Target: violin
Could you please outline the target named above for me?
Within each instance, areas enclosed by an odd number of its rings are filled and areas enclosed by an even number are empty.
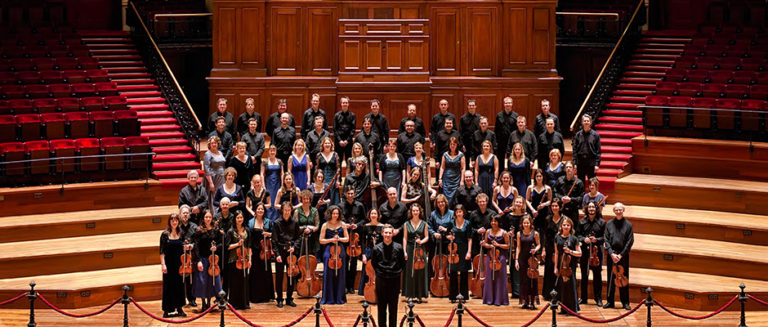
[[[247,272],[251,266],[251,257],[252,251],[250,248],[246,248],[243,242],[236,250],[237,259],[236,264],[236,269],[243,270],[243,276],[245,279]]]
[[[456,243],[454,243],[454,240],[450,240],[450,242],[447,247],[448,251],[448,260],[449,264],[456,264],[460,261],[460,257],[457,253],[458,248]],[[453,230],[450,235],[454,235]]]
[[[260,242],[261,246],[261,250],[259,254],[260,259],[265,262],[265,271],[267,271],[268,263],[269,260],[273,257],[274,257],[274,253],[271,240],[271,237],[264,237]]]
[[[562,278],[563,282],[567,282],[571,277],[573,273],[571,266],[570,267],[571,256],[563,251],[561,254],[561,260],[560,264],[559,273]],[[566,244],[565,247],[568,247],[568,244]]]
[[[375,271],[373,268],[371,260],[367,260],[365,266],[365,272],[368,279],[364,287],[364,299],[370,303],[376,303],[376,296],[375,292],[376,288],[376,281],[375,283],[376,276]],[[376,238],[374,235],[373,240],[373,244],[377,243],[376,242]]]
[[[208,257],[209,263],[208,274],[213,277],[219,276],[220,274],[220,269],[218,265],[219,263],[219,256],[212,252],[212,254]],[[215,243],[213,240],[211,243],[211,247],[215,247]]]
[[[596,267],[600,266],[600,259],[598,255],[598,246],[596,245],[591,245],[590,248],[589,266],[592,267]]]
[[[623,266],[617,264],[612,267],[612,272],[614,276],[614,282],[616,286],[620,287],[624,287],[628,286],[628,278],[624,275],[625,271]]]
[[[294,254],[290,253],[288,253],[286,260],[287,265],[286,269],[286,273],[291,281],[292,283],[292,278],[298,275],[300,272],[299,268],[297,264],[297,258]]]
[[[343,265],[343,261],[341,257],[342,249],[340,245],[336,241],[330,248],[330,257],[328,261],[328,268],[333,269],[336,276],[338,276],[338,271]]]
[[[189,243],[188,241],[184,241],[184,248],[183,253],[180,258],[181,262],[181,265],[179,269],[179,274],[183,276],[183,278],[186,278],[186,275],[190,275],[192,272],[192,268],[191,259],[192,257],[189,250],[186,249],[186,245],[190,244]]]
[[[539,272],[538,268],[539,264],[539,260],[538,258],[535,254],[531,254],[531,255],[528,260],[528,265],[527,274],[528,278],[533,280],[539,278]],[[531,250],[535,249],[535,245],[532,245]]]
[[[441,243],[437,241],[438,253],[433,258],[432,264],[434,275],[430,282],[430,289],[433,294],[437,297],[441,297],[448,296],[449,293],[447,272],[445,270],[448,259],[447,255],[443,255]]]
[[[422,246],[422,245],[417,243],[415,246],[413,253],[414,259],[413,257],[412,272],[412,278],[413,276],[413,272],[416,270],[421,270],[425,268],[425,252]]]
[[[472,295],[478,298],[482,298],[483,291],[485,278],[485,256],[484,247],[480,247],[480,253],[474,257],[473,262],[472,262],[474,274],[473,278],[470,282],[469,288],[472,293]]]
[[[318,263],[316,258],[314,255],[310,255],[308,250],[309,236],[305,234],[302,243],[303,243],[302,250],[303,255],[298,259],[298,263],[301,274],[301,280],[298,281],[296,288],[298,295],[304,297],[313,297],[321,291],[322,287],[322,282],[316,274],[316,268]]]
[[[351,232],[350,235],[348,248],[347,246],[346,250],[346,254],[351,258],[360,256],[362,253],[362,249],[359,243],[359,234],[356,232]]]

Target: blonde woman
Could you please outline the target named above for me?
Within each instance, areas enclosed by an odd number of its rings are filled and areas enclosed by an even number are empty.
[[[298,138],[293,145],[293,151],[288,161],[288,169],[293,175],[295,184],[300,190],[304,190],[308,188],[311,182],[309,180],[311,165],[309,158],[306,152],[306,145],[304,141]]]

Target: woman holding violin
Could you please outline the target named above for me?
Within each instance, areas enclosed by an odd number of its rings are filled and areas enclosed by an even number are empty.
[[[530,215],[526,215],[522,218],[520,230],[517,232],[516,243],[517,241],[515,267],[519,273],[520,289],[519,304],[522,304],[522,309],[536,309],[536,304],[539,304],[538,283],[538,267],[539,263],[536,257],[536,253],[540,248],[540,238],[539,233],[534,230],[533,219]]]
[[[174,213],[170,215],[167,227],[162,233],[160,239],[160,259],[163,276],[162,280],[162,308],[164,317],[186,316],[182,308],[185,304],[185,292],[182,277],[185,268],[190,268],[191,254],[184,252],[184,240],[181,234],[179,218],[178,214]]]
[[[507,284],[507,269],[506,271],[508,253],[510,246],[510,241],[509,234],[499,227],[499,216],[493,216],[490,223],[491,227],[486,233],[480,245],[488,252],[485,259],[485,268],[486,272],[485,283],[483,289],[483,304],[500,306],[509,304],[509,300]]]
[[[362,228],[360,238],[361,236],[362,248],[362,259],[364,270],[364,272],[361,277],[358,289],[358,295],[365,296],[365,287],[369,280],[368,271],[367,267],[369,264],[368,260],[371,256],[371,252],[374,246],[382,241],[381,233],[383,224],[380,223],[381,213],[377,208],[373,208],[367,213],[368,221]]]
[[[423,211],[420,204],[414,203],[408,211],[408,218],[403,227],[403,240],[406,245],[404,251],[406,262],[406,268],[403,274],[403,294],[406,298],[411,299],[415,298],[419,304],[422,298],[426,298],[427,294],[426,253],[424,246],[429,239],[427,223],[423,220]]]
[[[221,245],[221,234],[210,210],[206,209],[203,214],[203,218],[197,230],[192,237],[194,245],[193,250],[196,264],[193,264],[193,292],[195,297],[201,298],[202,305],[200,312],[207,310],[211,304],[210,298],[218,297],[218,293],[222,290],[221,281],[221,277],[219,273],[218,264],[219,256],[216,254]],[[210,262],[213,258],[215,262]]]
[[[580,243],[577,238],[573,233],[573,221],[567,217],[563,217],[560,226],[558,234],[555,237],[555,263],[556,261],[555,273],[558,277],[556,282],[561,303],[575,312],[579,312],[579,306],[577,296],[576,284],[574,272],[578,264],[578,258],[582,256]],[[560,312],[565,315],[565,310]]]
[[[230,288],[227,292],[229,296],[229,303],[239,310],[250,309],[248,292],[249,288],[248,283],[252,257],[251,246],[251,236],[245,225],[245,219],[242,211],[238,210],[235,213],[235,219],[234,224],[227,233],[226,238],[228,247],[227,270]]]
[[[448,229],[449,233],[446,238],[449,242],[447,251],[449,266],[449,299],[453,304],[456,300],[457,295],[461,294],[465,299],[469,300],[468,283],[468,274],[471,267],[472,229],[471,224],[466,218],[468,215],[463,204],[457,204],[454,210],[454,219],[449,225]]]
[[[326,212],[326,221],[323,225],[320,232],[322,236],[319,241],[324,246],[323,259],[324,266],[322,304],[342,304],[346,303],[345,269],[344,264],[347,257],[345,251],[346,246],[343,243],[349,242],[349,235],[346,226],[342,221],[343,217],[341,208],[337,206],[333,205]]]
[[[550,215],[546,218],[547,226],[541,236],[543,238],[544,250],[542,254],[542,258],[545,264],[544,271],[542,294],[546,301],[550,301],[551,297],[550,293],[554,288],[557,277],[554,272],[555,264],[554,258],[555,246],[555,237],[558,233],[563,216],[561,215],[562,201],[558,198],[554,198],[551,203],[550,208]]]
[[[249,297],[251,303],[261,303],[268,302],[274,298],[274,290],[272,274],[271,260],[274,256],[274,251],[272,247],[271,233],[273,226],[273,222],[266,218],[266,204],[258,202],[253,209],[254,215],[249,224],[251,239],[251,245],[253,261],[249,276]]]

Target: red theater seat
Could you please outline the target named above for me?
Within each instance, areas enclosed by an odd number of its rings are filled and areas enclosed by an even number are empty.
[[[61,139],[66,137],[65,121],[65,117],[63,113],[45,113],[40,115],[43,126],[45,130],[46,139]]]
[[[79,161],[80,162],[79,169],[81,171],[98,171],[100,166],[99,162],[99,158],[97,157],[100,153],[100,144],[98,139],[94,138],[83,138],[75,140],[76,149],[79,157],[81,157]]]
[[[659,127],[663,126],[664,118],[663,120],[664,112],[664,108],[646,108],[646,126]],[[648,106],[666,106],[668,101],[668,96],[660,96],[647,96],[645,99],[645,104]]]
[[[735,128],[735,116],[736,112],[740,107],[741,101],[737,99],[725,98],[721,98],[716,100],[716,105],[718,109],[725,109],[717,112],[717,125],[718,129],[731,130]]]
[[[49,90],[51,94],[55,97],[68,97],[72,96],[72,88],[70,84],[66,83],[62,84],[53,84],[49,85]]]
[[[705,70],[701,70],[695,69],[697,70],[688,70],[688,72],[686,76],[686,81],[690,82],[694,82],[701,83],[707,81],[709,77],[709,72]]]
[[[101,145],[102,153],[106,155],[117,155],[125,153],[125,140],[121,137],[105,137],[101,139]],[[104,162],[105,160],[105,170],[121,170],[125,169],[125,157],[121,156],[106,156]]]
[[[100,111],[104,109],[103,100],[102,98],[98,97],[85,97],[80,99],[80,107],[84,109],[86,111]]]
[[[33,99],[42,98],[49,98],[51,95],[48,85],[39,84],[35,84],[33,85],[27,85],[25,89],[26,89],[26,92],[30,98],[35,98]]]
[[[59,83],[63,83],[65,79],[61,71],[51,70],[47,70],[45,71],[41,71],[40,73],[40,77],[43,83],[50,84]]]
[[[26,154],[24,144],[20,142],[13,142],[11,143],[0,143],[0,155],[2,155],[3,161],[3,171],[6,176],[17,176],[25,174],[25,164],[22,162],[8,164],[8,162],[25,160]]]
[[[41,125],[40,118],[38,114],[22,114],[20,115],[16,115],[16,122],[20,129],[20,137],[21,141],[41,140]]]
[[[33,105],[36,109],[38,113],[52,113],[58,111],[58,100],[54,98],[49,98],[45,99],[37,99],[33,100]]]
[[[75,141],[67,139],[50,140],[50,150],[55,160],[55,164],[54,168],[56,173],[66,173],[75,171],[75,160],[74,158],[76,150]],[[66,157],[70,159],[61,159]]]
[[[766,101],[762,100],[754,100],[746,99],[742,100],[741,107],[741,129],[748,131],[760,131],[760,114],[765,112],[766,105]]]
[[[87,73],[83,70],[65,70],[67,71],[63,71],[63,74],[67,81],[67,82],[72,83],[85,83],[87,78]]]
[[[676,92],[680,83],[668,81],[663,81],[661,82],[657,82],[656,87],[656,95],[667,96],[675,95]]]
[[[114,112],[114,118],[117,123],[117,129],[118,135],[123,136],[138,136],[140,131],[139,130],[139,124],[137,112],[132,110],[122,110]]]
[[[114,115],[112,111],[91,111],[90,116],[93,127],[93,136],[99,138],[114,136]]]
[[[69,127],[69,138],[75,139],[84,138],[88,138],[90,135],[90,120],[88,112],[69,112],[65,113],[65,117],[67,124]]]
[[[10,115],[0,115],[0,143],[16,142],[16,133],[17,125],[14,116]]]
[[[668,105],[671,107],[683,107],[681,108],[669,108],[669,122],[670,126],[675,127],[687,127],[688,117],[687,118],[689,109],[688,109],[691,105],[692,98],[687,96],[673,96],[669,98]]]
[[[113,82],[105,82],[101,83],[95,83],[95,87],[97,92],[98,92],[98,95],[103,97],[110,96],[117,96],[118,94],[117,84]]]
[[[35,109],[33,101],[28,99],[15,99],[7,101],[10,107],[14,114],[31,114],[35,113]]]
[[[36,71],[20,71],[22,72],[18,72],[16,76],[18,81],[20,81],[24,84],[37,84],[41,83],[41,76],[40,72]]]
[[[71,112],[80,111],[81,109],[79,99],[75,98],[57,98],[57,101],[60,109],[64,112]]]
[[[768,85],[752,85],[750,88],[750,98],[754,99],[763,100],[768,100]]]
[[[699,95],[701,91],[702,87],[701,83],[690,82],[687,82],[683,83],[679,83],[678,89],[677,93],[682,96],[686,96],[691,97]]]
[[[684,80],[688,72],[688,69],[682,68],[674,68],[667,70],[664,77],[664,81],[669,82],[680,82]]]
[[[20,85],[5,85],[0,88],[0,91],[5,98],[9,99],[13,99],[24,98],[26,93],[24,86]]]
[[[93,83],[73,83],[72,86],[72,90],[75,97],[89,97],[97,95],[96,88]]]
[[[750,89],[748,85],[740,84],[726,84],[725,87],[725,93],[727,98],[747,98],[749,94]]]
[[[698,128],[707,129],[711,128],[711,110],[697,110],[693,109],[693,124],[694,128]],[[692,102],[692,107],[697,108],[711,109],[715,107],[716,100],[713,98],[694,98]]]
[[[715,98],[723,96],[725,91],[725,84],[713,83],[706,83],[702,85],[701,95],[705,97],[713,97]]]
[[[127,100],[125,96],[107,96],[109,97],[104,97],[104,106],[109,110],[116,111],[123,110],[127,110]]]
[[[145,136],[131,136],[125,138],[125,144],[128,150],[128,153],[136,154],[137,153],[148,153],[151,151],[149,142],[149,138]],[[150,158],[147,154],[147,156],[129,156],[129,169],[147,169],[149,166]]]
[[[104,83],[110,81],[106,72],[100,69],[90,69],[86,71],[86,72],[90,81],[96,83]]]
[[[29,164],[31,174],[34,175],[50,174],[50,164],[49,160],[44,160],[50,158],[50,148],[48,140],[38,140],[36,141],[29,141],[24,143],[25,151],[28,155],[29,159],[31,160]]]
[[[733,82],[732,81],[733,75],[733,71],[727,71],[722,70],[718,71],[711,71],[709,74],[709,81],[712,83],[719,83],[724,84]]]

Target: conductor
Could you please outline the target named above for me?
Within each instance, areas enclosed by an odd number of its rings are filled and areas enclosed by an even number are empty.
[[[382,227],[382,234],[383,242],[374,246],[371,256],[371,260],[376,276],[376,298],[378,306],[378,326],[383,327],[397,327],[397,307],[399,296],[400,288],[401,273],[405,265],[405,259],[403,249],[401,245],[393,242],[393,227],[387,224]],[[387,320],[387,310],[389,310],[389,316]]]

